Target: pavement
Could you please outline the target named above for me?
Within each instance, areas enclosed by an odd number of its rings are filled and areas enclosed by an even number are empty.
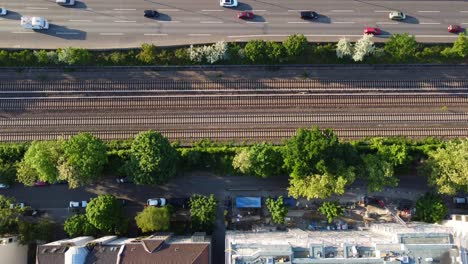
[[[9,10],[9,15],[0,18],[1,48],[55,48],[69,46],[92,48],[121,48],[136,47],[144,43],[153,43],[160,46],[206,43],[222,40],[229,41],[245,41],[250,39],[283,40],[289,35],[297,33],[306,35],[310,41],[335,41],[344,36],[354,40],[360,37],[364,27],[380,27],[384,35],[375,38],[376,42],[384,41],[392,34],[406,32],[415,35],[420,42],[453,42],[458,36],[447,32],[447,26],[453,24],[468,25],[468,4],[464,1],[424,1],[418,0],[406,1],[360,0],[351,1],[343,0],[316,1],[300,0],[283,1],[279,0],[242,0],[236,8],[220,8],[218,0],[197,0],[193,1],[175,0],[101,0],[77,1],[76,7],[65,7],[57,5],[54,0],[1,0],[0,5]],[[51,25],[49,30],[35,31],[23,29],[20,25],[20,16],[41,16],[46,18]],[[305,21],[300,19],[299,14],[300,10],[313,10],[319,12],[320,16],[316,21]],[[400,10],[407,14],[407,20],[400,22],[390,21],[387,14],[393,10]],[[237,12],[246,10],[254,11],[255,16],[251,22],[237,19]],[[162,15],[157,19],[149,19],[142,16],[145,9],[158,10]]]

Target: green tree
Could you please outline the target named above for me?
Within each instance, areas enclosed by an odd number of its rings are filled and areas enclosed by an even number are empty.
[[[0,183],[2,184],[13,185],[16,179],[16,171],[15,164],[10,162],[6,162],[1,159],[0,160]]]
[[[284,204],[284,201],[282,195],[275,200],[271,198],[267,198],[266,203],[266,205],[271,215],[272,219],[273,222],[277,224],[284,224],[284,220],[288,212],[288,210]]]
[[[30,166],[26,164],[23,159],[23,161],[19,162],[16,167],[17,173],[17,181],[27,186],[33,186],[34,184],[39,178],[37,171]]]
[[[409,153],[409,148],[407,140],[405,138],[395,137],[389,138],[372,138],[370,142],[370,148],[376,150],[378,154],[380,154],[384,159],[388,161],[394,166],[407,166],[411,162],[412,158]]]
[[[308,41],[306,37],[304,35],[300,34],[296,34],[289,36],[283,43],[283,45],[285,49],[288,56],[293,58],[298,57],[304,55],[305,51],[306,50],[308,45]]]
[[[288,191],[289,195],[297,199],[298,198],[303,197],[309,200],[318,198],[322,199],[327,198],[333,195],[340,195],[344,194],[346,186],[350,184],[349,180],[344,177],[340,176],[336,177],[325,173],[326,174],[313,175],[301,177],[291,177],[289,181],[290,185],[289,184]]]
[[[156,45],[144,43],[141,46],[141,50],[139,54],[137,56],[138,59],[145,64],[155,64],[157,56],[158,54]]]
[[[250,148],[241,150],[235,157],[233,161],[233,167],[243,173],[265,178],[271,176],[276,176],[282,173],[283,158],[281,152],[274,147],[270,144],[263,143],[251,146]]]
[[[409,34],[405,33],[403,34],[393,34],[385,44],[384,48],[385,52],[391,56],[392,61],[396,62],[403,63],[409,62],[413,60],[418,49],[419,45],[416,40],[414,36],[410,36]]]
[[[176,170],[178,155],[175,149],[170,144],[168,140],[159,133],[154,131],[146,131],[138,134],[133,141],[130,152],[130,159],[126,167],[126,171],[133,179],[136,184],[159,184],[165,182],[176,174]]]
[[[378,154],[369,154],[363,156],[365,176],[367,183],[367,188],[368,192],[382,191],[383,187],[387,186],[394,187],[398,185],[399,180],[394,175],[394,169],[392,164],[384,159],[385,158]]]
[[[248,41],[244,48],[245,56],[248,59],[252,62],[257,64],[259,63],[263,63],[267,62],[269,52],[267,44],[264,40],[251,40],[249,41]]]
[[[468,55],[468,38],[465,33],[460,33],[458,38],[454,43],[453,47],[451,48],[451,52],[455,54],[459,57],[464,58]]]
[[[444,194],[453,195],[460,191],[463,192],[468,192],[468,139],[463,139],[461,140],[453,140],[446,143],[445,147],[438,148],[438,149],[429,153],[429,157],[424,166],[429,175],[429,183],[437,188],[439,193]]]
[[[444,218],[447,213],[447,209],[441,197],[432,193],[427,193],[418,199],[416,203],[416,212],[415,219],[429,223],[436,223],[440,221]]]
[[[192,228],[198,231],[210,231],[213,229],[216,218],[217,200],[214,195],[210,195],[209,197],[201,195],[196,194],[191,197],[189,202],[191,218]]]
[[[59,178],[68,182],[70,188],[75,188],[89,183],[93,180],[99,177],[103,169],[107,162],[107,154],[106,152],[107,148],[103,141],[88,133],[80,133],[80,134],[73,136],[62,144],[63,154],[59,167]]]
[[[57,181],[59,173],[57,168],[59,159],[61,155],[61,150],[59,142],[55,141],[34,141],[30,146],[26,152],[23,159],[24,165],[34,170],[39,180],[50,183]],[[21,173],[29,173],[28,170],[21,170]],[[22,175],[18,178],[23,178],[27,177],[26,175]]]
[[[163,231],[168,231],[170,227],[170,220],[171,214],[170,210],[167,206],[161,207],[148,206],[144,210],[140,212],[136,215],[135,220],[137,225],[144,233],[148,232]]]
[[[334,219],[335,219],[343,215],[344,211],[344,208],[337,202],[339,201],[331,201],[329,202],[324,202],[320,208],[319,206],[319,210],[323,216],[324,215],[327,219],[328,223],[332,223]]]
[[[35,64],[35,58],[32,51],[30,50],[21,50],[23,51],[11,52],[10,55],[10,60],[14,61],[16,67],[17,66],[31,66]]]
[[[267,55],[270,62],[275,63],[282,62],[285,56],[285,50],[283,45],[279,43],[272,41],[267,41],[266,44],[266,48],[268,51]]]
[[[42,219],[37,222],[38,223],[21,221],[20,220],[19,225],[20,244],[26,245],[40,241],[48,242],[48,241],[52,240],[55,229],[54,223],[46,219]]]
[[[59,48],[57,51],[58,57],[58,61],[69,65],[90,65],[93,60],[93,55],[90,51],[86,49],[80,48],[66,47],[68,48]]]
[[[94,236],[97,234],[98,230],[90,223],[89,222],[86,215],[82,214],[75,214],[66,220],[64,224],[64,230],[68,235],[69,237],[86,236]]]
[[[18,226],[20,216],[25,210],[18,207],[10,208],[11,204],[15,203],[15,199],[7,197],[0,195],[0,235],[16,233],[18,232]]]
[[[120,234],[126,231],[126,221],[124,216],[123,209],[121,202],[117,200],[115,196],[111,195],[99,195],[98,197],[91,199],[91,200],[86,207],[86,217],[90,224],[91,224],[99,230],[107,234]]]

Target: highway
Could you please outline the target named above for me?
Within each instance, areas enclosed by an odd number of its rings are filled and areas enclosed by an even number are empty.
[[[291,34],[298,33],[306,35],[310,41],[336,41],[343,36],[355,39],[361,36],[363,28],[369,26],[381,28],[384,35],[374,38],[376,42],[385,40],[390,34],[407,32],[416,36],[419,41],[432,42],[453,42],[458,36],[447,32],[447,26],[451,24],[468,25],[468,3],[464,1],[384,1],[380,0],[366,1],[331,0],[327,1],[290,0],[286,1],[276,0],[241,0],[237,8],[221,8],[217,0],[197,0],[192,2],[179,0],[100,0],[78,1],[75,7],[63,7],[56,4],[54,0],[1,0],[0,6],[7,8],[9,12],[8,16],[0,17],[0,47],[9,48],[55,48],[69,46],[92,48],[120,48],[140,46],[142,42],[153,43],[159,46],[210,42],[219,40],[234,41],[243,41],[251,39],[281,40]],[[34,31],[22,29],[20,25],[20,16],[43,16],[50,22],[51,28],[46,31]],[[321,15],[317,21],[302,21],[299,16],[299,10],[315,10]],[[407,19],[402,22],[388,20],[388,13],[392,10],[401,10],[407,14]],[[236,13],[243,10],[252,10],[256,15],[252,21],[237,20]],[[157,20],[143,17],[144,9],[156,9],[162,14]]]

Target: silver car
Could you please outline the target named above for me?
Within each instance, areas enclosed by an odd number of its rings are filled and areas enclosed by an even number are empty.
[[[393,11],[389,13],[389,19],[394,20],[402,20],[406,19],[406,15],[402,12],[398,11]]]
[[[75,5],[75,0],[56,0],[56,3],[63,6],[71,6]]]

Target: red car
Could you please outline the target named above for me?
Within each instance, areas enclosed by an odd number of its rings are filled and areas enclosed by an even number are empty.
[[[453,33],[458,33],[463,31],[462,27],[458,25],[449,25],[448,28],[448,32]]]
[[[239,12],[237,16],[238,16],[239,19],[253,19],[254,15],[253,12],[243,11],[245,12]]]
[[[378,28],[370,27],[366,27],[364,30],[364,34],[380,35],[381,34],[381,30]]]
[[[49,185],[48,184],[48,183],[41,181],[36,181],[34,184],[35,187],[41,187]]]

